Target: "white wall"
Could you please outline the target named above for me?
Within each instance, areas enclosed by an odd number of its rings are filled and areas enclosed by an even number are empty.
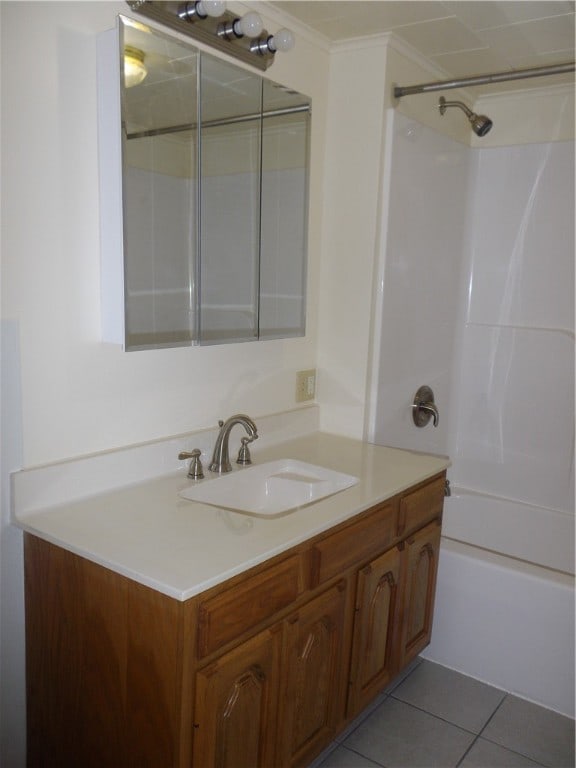
[[[337,46],[332,54],[329,86],[330,120],[327,126],[326,141],[326,164],[322,248],[318,361],[318,390],[321,403],[321,425],[324,430],[361,438],[364,430],[366,384],[368,372],[372,287],[381,165],[386,48],[383,40],[377,39],[364,44]]]
[[[255,416],[294,407],[295,371],[316,364],[318,279],[321,223],[319,200],[322,177],[328,55],[300,39],[294,69],[286,61],[268,74],[311,96],[314,104],[312,147],[309,291],[311,298],[306,338],[230,347],[179,349],[124,354],[118,347],[100,344],[98,222],[98,169],[96,123],[95,34],[114,25],[117,12],[127,13],[125,3],[37,3],[32,13],[28,3],[3,3],[3,72],[19,73],[6,79],[3,91],[4,142],[10,149],[4,160],[4,281],[3,314],[19,324],[22,375],[24,464],[29,465],[137,442],[210,425],[233,411],[245,410]]]
[[[218,419],[243,410],[255,417],[295,407],[295,371],[316,366],[324,150],[329,52],[297,31],[297,52],[280,56],[267,76],[312,97],[314,113],[312,125],[308,292],[310,298],[306,338],[207,348],[192,348],[128,353],[100,341],[98,166],[97,135],[96,35],[114,27],[117,14],[131,15],[125,2],[1,2],[2,108],[2,316],[6,342],[2,344],[3,408],[1,569],[2,591],[1,635],[2,667],[2,762],[13,767],[23,764],[23,687],[24,669],[21,537],[16,529],[9,527],[9,502],[6,484],[8,471],[215,425]],[[280,15],[265,19],[271,31],[282,26]]]

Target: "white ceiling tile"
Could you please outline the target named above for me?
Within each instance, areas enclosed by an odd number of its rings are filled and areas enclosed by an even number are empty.
[[[458,20],[454,18],[447,18],[423,23],[414,24],[394,29],[395,33],[426,56],[430,56],[470,49],[476,49],[485,47],[484,42]]]
[[[444,3],[433,0],[420,1],[392,0],[384,2],[351,2],[337,3],[349,7],[351,16],[362,17],[375,25],[380,29],[391,30],[398,26],[444,18],[450,15],[446,10]]]
[[[557,2],[553,0],[530,0],[526,1],[510,0],[497,3],[506,17],[508,23],[513,23],[538,19],[574,13],[575,8],[573,2]]]
[[[465,77],[507,71],[511,68],[507,61],[492,50],[488,48],[440,55],[431,57],[433,61],[455,77]]]
[[[312,24],[317,21],[329,18],[337,18],[343,15],[342,9],[337,8],[341,3],[333,2],[304,2],[300,0],[272,2],[271,5],[281,10],[294,16],[305,23]]]
[[[527,40],[530,42],[536,52],[542,54],[570,48],[574,49],[574,14],[567,14],[569,15],[558,16],[526,22],[521,25]]]
[[[478,37],[483,41],[485,45],[492,48],[500,55],[504,56],[506,59],[526,57],[536,54],[534,48],[526,38],[524,32],[521,28],[524,25],[516,25],[512,26],[499,27],[483,30],[477,32]]]
[[[481,30],[526,21],[566,14],[574,12],[574,2],[557,2],[553,0],[538,1],[534,0],[507,0],[500,2],[469,0],[447,0],[444,4],[448,11],[456,15],[459,19],[473,30]]]
[[[447,11],[452,13],[473,30],[484,29],[508,23],[507,17],[505,13],[501,8],[503,4],[499,2],[490,2],[470,0],[456,0],[444,2]]]
[[[478,37],[488,46],[492,47],[507,59],[527,57],[537,54],[542,54],[562,50],[574,49],[574,15],[570,14],[566,16],[559,16],[484,30],[477,32]]]
[[[375,33],[374,31],[370,32],[368,25],[356,19],[335,18],[325,19],[315,25],[315,29],[330,40],[339,40],[353,38]]]
[[[345,18],[351,21],[356,17],[363,17],[376,23],[381,30],[388,31],[393,27],[411,23],[444,17],[448,15],[443,2],[436,0],[387,0],[380,1],[368,0],[348,0],[305,2],[301,0],[282,0],[270,4],[306,22],[313,23],[327,19]]]
[[[574,49],[562,50],[544,54],[536,54],[532,56],[516,58],[510,57],[509,62],[514,69],[522,69],[545,66],[549,66],[571,62],[574,58]]]

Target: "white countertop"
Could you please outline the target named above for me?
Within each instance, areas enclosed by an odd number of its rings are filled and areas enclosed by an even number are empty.
[[[286,458],[298,459],[359,477],[360,482],[349,489],[280,517],[257,518],[185,500],[177,494],[191,482],[183,470],[85,498],[80,498],[44,509],[15,511],[16,524],[27,531],[181,601],[185,600],[285,550],[446,469],[450,465],[447,458],[415,453],[379,446],[325,433],[315,432],[260,450],[254,447],[252,453],[254,463]],[[200,482],[218,482],[218,478],[207,479]]]

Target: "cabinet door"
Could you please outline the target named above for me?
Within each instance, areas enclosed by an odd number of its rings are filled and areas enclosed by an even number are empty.
[[[193,765],[199,768],[268,768],[276,764],[275,743],[277,732],[277,719],[282,626],[278,625],[252,638],[197,673],[194,730],[194,756]]]
[[[399,588],[401,563],[401,554],[398,548],[394,547],[367,565],[358,574],[355,611],[351,674],[348,708],[348,717],[356,714],[387,685],[397,670],[397,632],[400,604]]]
[[[346,669],[343,654],[344,646],[345,582],[341,582],[313,600],[287,619],[285,670],[286,668],[284,707],[282,719],[283,765],[292,766],[305,766],[330,742],[343,715]]]
[[[441,531],[440,521],[435,521],[406,539],[405,563],[406,567],[405,582],[404,609],[402,624],[401,667],[405,666],[430,642]]]

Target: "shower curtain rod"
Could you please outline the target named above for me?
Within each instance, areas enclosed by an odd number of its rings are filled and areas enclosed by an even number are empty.
[[[463,87],[468,86],[477,86],[491,83],[553,75],[574,72],[576,68],[576,62],[568,62],[566,63],[535,68],[489,74],[409,86],[394,86],[394,98],[400,98],[404,96]]]

